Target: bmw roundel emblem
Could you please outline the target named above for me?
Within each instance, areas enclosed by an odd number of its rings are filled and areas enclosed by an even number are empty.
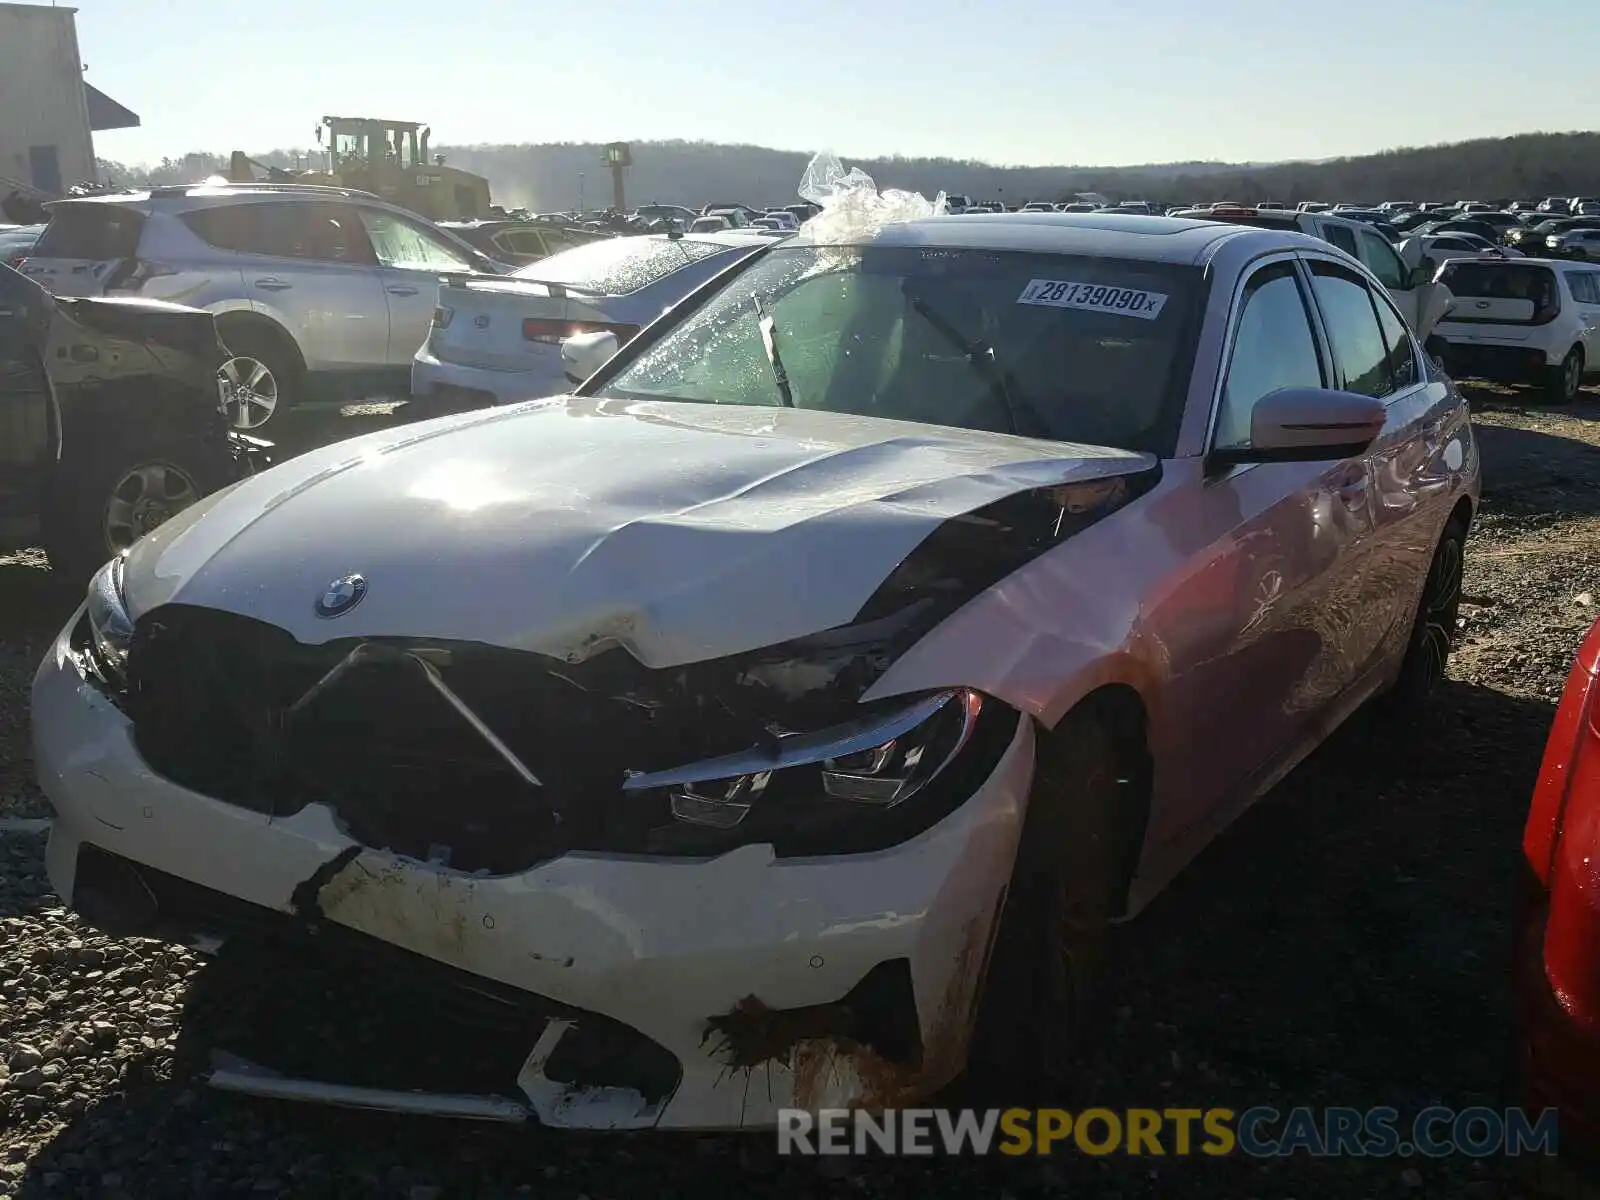
[[[366,595],[368,584],[361,574],[352,574],[331,581],[316,602],[315,609],[317,616],[324,618],[332,618],[344,615],[356,606]]]

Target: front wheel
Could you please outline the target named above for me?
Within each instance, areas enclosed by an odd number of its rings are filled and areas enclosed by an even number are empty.
[[[1037,1098],[1073,1056],[1094,985],[1102,970],[1119,884],[1128,867],[1127,839],[1122,836],[1130,774],[1110,730],[1096,717],[1070,717],[1053,732],[1039,734],[1035,781],[981,994],[968,1057],[967,1082],[979,1095],[1013,1101]]]

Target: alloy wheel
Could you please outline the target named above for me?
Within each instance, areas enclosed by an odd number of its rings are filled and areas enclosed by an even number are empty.
[[[257,359],[247,356],[235,356],[224,363],[218,373],[221,406],[235,429],[248,430],[260,427],[272,418],[279,404],[279,384],[271,369]]]
[[[1563,363],[1563,393],[1569,400],[1577,395],[1581,384],[1582,362],[1575,350],[1569,354]]]
[[[105,512],[103,531],[108,549],[118,553],[199,499],[200,491],[193,478],[175,466],[163,463],[153,463],[135,467],[122,476],[112,490]]]

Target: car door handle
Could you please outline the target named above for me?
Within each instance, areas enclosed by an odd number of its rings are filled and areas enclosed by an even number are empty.
[[[392,285],[385,288],[390,294],[407,296],[412,295],[417,295],[419,291],[418,287],[407,285]]]
[[[293,285],[285,281],[272,277],[268,277],[255,280],[255,286],[264,290],[274,291],[291,289]]]

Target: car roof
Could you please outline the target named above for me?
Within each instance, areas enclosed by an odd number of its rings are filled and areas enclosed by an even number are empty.
[[[216,207],[238,201],[295,203],[320,202],[357,202],[402,213],[410,211],[376,194],[354,189],[316,185],[295,185],[203,184],[173,185],[135,191],[64,198],[47,202],[46,209],[52,211],[60,207],[94,205],[133,206],[145,210],[157,207],[187,211],[199,208]]]
[[[1192,265],[1208,260],[1222,242],[1235,239],[1259,243],[1262,251],[1278,248],[1326,248],[1324,241],[1290,230],[1263,229],[1222,222],[1099,213],[1022,212],[931,217],[887,226],[871,239],[874,245],[924,246],[1051,253]]]

